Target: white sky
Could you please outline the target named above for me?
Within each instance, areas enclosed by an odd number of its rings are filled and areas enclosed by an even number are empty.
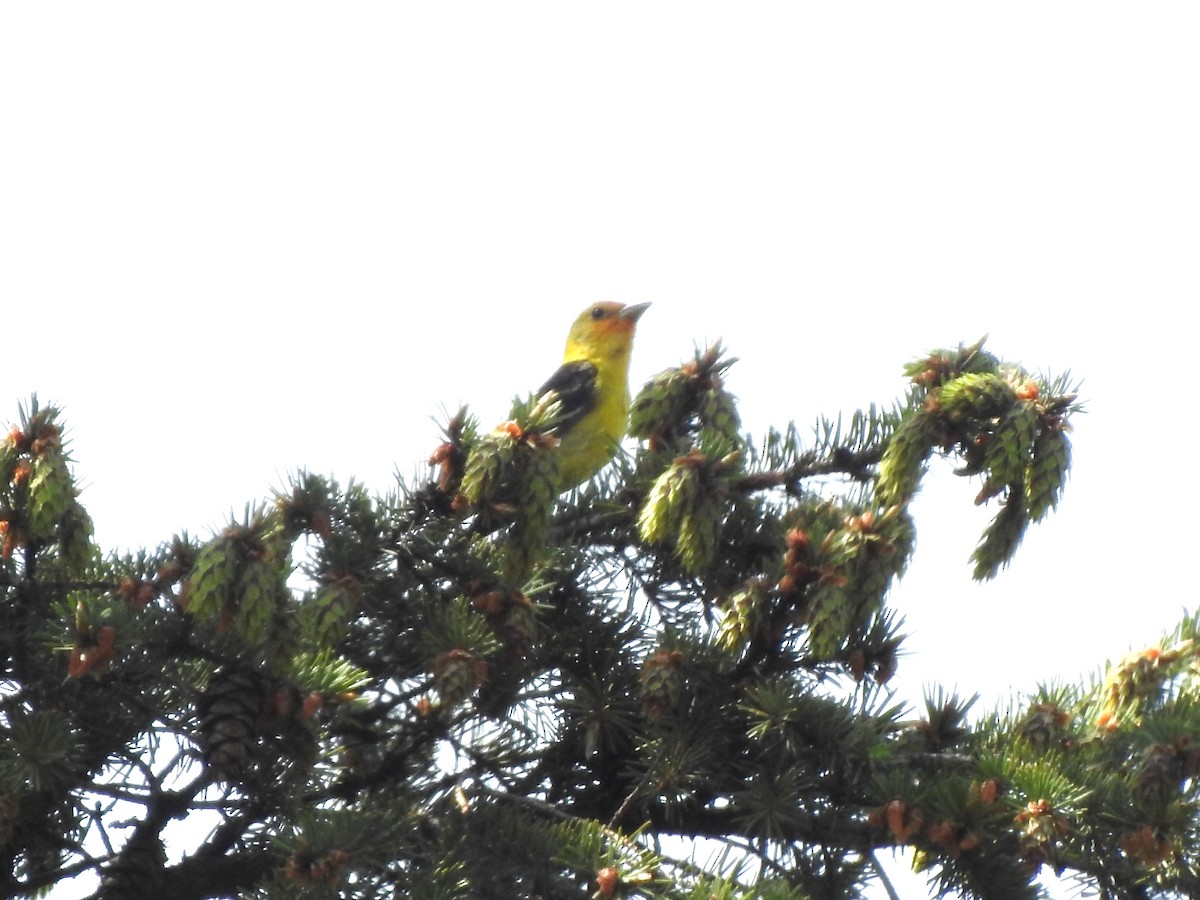
[[[1157,637],[1194,604],[1192,502],[1194,308],[1200,288],[1200,14],[1190,3],[654,4],[4,3],[0,16],[0,422],[11,421],[32,392],[65,408],[86,503],[106,549],[156,545],[180,529],[203,535],[304,467],[387,491],[394,471],[413,476],[438,440],[434,416],[466,399],[487,422],[550,373],[573,315],[595,299],[655,303],[642,321],[632,369],[635,383],[689,355],[694,343],[722,336],[740,361],[728,379],[752,430],[891,400],[902,392],[901,364],[928,349],[990,334],[991,350],[1032,367],[1081,376],[1090,413],[1076,420],[1074,475],[1059,513],[1033,531],[1012,567],[990,586],[973,585],[967,558],[990,512],[971,509],[975,486],[942,474],[919,501],[917,560],[894,599],[912,635],[895,685],[913,699],[933,681],[984,693],[985,705],[1054,677],[1072,678]]]

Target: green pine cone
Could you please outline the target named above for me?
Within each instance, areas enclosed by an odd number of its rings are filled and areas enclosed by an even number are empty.
[[[646,544],[657,545],[666,543],[668,538],[677,536],[681,523],[692,507],[699,491],[698,474],[694,467],[676,462],[658,476],[649,493],[638,518],[639,535]]]
[[[233,592],[237,579],[239,564],[238,556],[227,537],[222,534],[201,547],[197,554],[187,588],[187,611],[200,620],[215,619],[223,610],[232,606],[234,602]]]
[[[712,431],[732,448],[741,445],[740,418],[733,396],[720,387],[712,387],[700,396],[699,409],[699,417],[703,427]]]
[[[749,642],[761,623],[762,613],[762,588],[756,581],[736,592],[723,603],[723,612],[717,644],[721,649],[734,654],[739,653]]]
[[[29,480],[28,521],[29,533],[31,537],[43,540],[51,540],[55,535],[58,526],[75,497],[74,485],[66,459],[60,451],[56,449],[46,451],[34,457],[31,464],[32,473]]]
[[[937,397],[941,410],[952,419],[959,420],[970,418],[986,419],[1004,414],[1016,400],[1015,390],[1005,378],[998,374],[985,372],[963,374],[942,386]]]
[[[683,568],[688,574],[697,575],[708,569],[715,555],[719,541],[725,505],[715,499],[711,494],[700,487],[690,508],[684,510],[678,526],[675,548],[676,555]]]
[[[882,606],[882,600],[897,572],[898,553],[889,552],[890,548],[881,542],[871,542],[863,543],[854,562],[853,593],[862,599],[860,606],[867,607],[872,612]]]
[[[523,461],[524,467],[521,480],[524,488],[521,502],[522,508],[529,507],[550,512],[560,491],[560,458],[553,448],[541,446],[528,447]]]
[[[861,564],[853,585],[853,594],[857,602],[847,621],[847,634],[858,631],[866,625],[868,618],[882,608],[885,595],[890,587],[896,570],[892,560],[883,556],[868,554]]]
[[[272,621],[282,599],[283,577],[277,565],[269,555],[262,559],[249,560],[241,569],[235,594],[233,624],[237,632],[251,644],[260,644],[272,637],[271,630]]]
[[[991,481],[998,484],[1009,485],[1020,484],[1023,480],[1030,461],[1039,425],[1039,414],[1035,405],[1027,401],[1017,401],[1001,418],[987,447],[985,458],[985,466],[991,474]]]
[[[520,506],[503,541],[504,555],[501,576],[508,583],[519,584],[525,581],[534,565],[545,555],[550,518],[560,486],[558,457],[550,447],[523,445],[513,458],[506,481]]]
[[[1035,522],[1040,521],[1051,510],[1055,508],[1064,490],[1071,463],[1071,446],[1069,438],[1064,429],[1050,428],[1042,431],[1035,440],[1025,482],[1029,519]]]
[[[876,485],[876,496],[883,505],[903,504],[916,492],[937,435],[936,421],[927,413],[921,410],[903,419],[889,440],[879,464]]]
[[[494,432],[480,439],[470,450],[459,489],[461,494],[471,506],[477,506],[493,494],[501,479],[504,466],[505,456],[502,445]]]
[[[810,650],[818,660],[826,661],[834,658],[849,634],[854,607],[846,586],[832,579],[819,585],[813,593],[809,608],[808,624],[809,632],[808,639]]]
[[[93,552],[93,522],[83,506],[76,499],[68,507],[60,521],[58,533],[62,558],[71,572],[78,573],[83,571],[92,560]]]
[[[347,577],[329,579],[321,584],[310,598],[300,608],[300,638],[306,648],[311,652],[334,647],[344,636],[347,626],[357,611],[362,592],[357,580]]]
[[[1029,521],[1025,505],[1023,485],[1010,491],[1003,506],[985,530],[971,558],[975,565],[973,576],[976,580],[986,580],[995,576],[1001,568],[1010,561],[1022,539]]]
[[[691,380],[682,370],[676,368],[663,371],[648,381],[631,404],[628,431],[629,435],[638,438],[647,438],[660,431],[678,424],[677,420],[687,414],[687,394]]]

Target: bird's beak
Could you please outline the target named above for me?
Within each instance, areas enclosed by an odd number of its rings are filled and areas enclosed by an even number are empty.
[[[651,304],[647,302],[645,303],[635,304],[623,307],[618,313],[619,318],[624,321],[628,321],[635,324],[641,316]]]

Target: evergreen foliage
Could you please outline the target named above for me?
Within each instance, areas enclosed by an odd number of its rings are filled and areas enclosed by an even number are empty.
[[[876,851],[908,846],[941,893],[983,898],[1034,898],[1039,870],[1074,874],[1104,897],[1198,896],[1196,774],[1200,773],[1199,618],[1188,618],[1158,646],[1120,661],[1096,684],[1041,689],[1006,712],[969,714],[971,700],[935,695],[917,718],[890,703],[882,686],[894,676],[903,640],[886,594],[914,552],[916,527],[908,508],[933,457],[947,458],[981,485],[976,501],[998,507],[973,556],[977,578],[992,578],[1012,557],[1027,529],[1059,503],[1070,465],[1069,418],[1079,407],[1067,380],[1036,377],[985,352],[981,343],[933,353],[909,366],[910,391],[894,406],[819,424],[810,440],[792,425],[757,442],[744,435],[723,377],[731,362],[717,346],[650,380],[631,408],[637,448],[579,491],[557,497],[552,410],[518,403],[511,422],[484,432],[464,409],[447,421],[430,480],[382,497],[308,473],[206,541],[183,535],[134,556],[105,555],[94,546],[54,410],[31,403],[0,447],[0,897],[36,894],[83,873],[96,876],[96,897],[745,898],[804,900],[858,896],[879,874]]]

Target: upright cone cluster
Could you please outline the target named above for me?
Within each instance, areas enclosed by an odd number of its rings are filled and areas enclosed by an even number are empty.
[[[684,573],[694,577],[712,566],[730,504],[730,482],[744,471],[743,439],[739,433],[740,422],[733,397],[724,389],[723,374],[734,361],[723,357],[720,345],[714,345],[682,366],[662,372],[648,382],[631,406],[630,434],[646,439],[649,452],[642,458],[642,467],[661,467],[640,509],[637,523],[640,540],[651,546],[667,546]]]
[[[651,488],[638,518],[639,535],[646,544],[671,546],[675,557],[685,573],[695,575],[702,573],[711,565],[715,557],[728,502],[727,494],[723,482],[733,473],[740,471],[740,454],[734,452],[717,459],[707,455],[698,447],[676,458],[657,478]]]
[[[0,443],[0,559],[10,558],[15,550],[28,548],[36,551],[52,545],[58,548],[60,558],[72,568],[79,569],[88,564],[92,551],[92,522],[80,503],[57,419],[57,409],[39,407],[35,399],[27,410],[22,410],[21,420]]]
[[[696,354],[695,358],[679,367],[665,370],[648,381],[631,404],[629,430],[631,436],[646,439],[652,451],[682,452],[692,446],[702,431],[713,445],[724,446],[727,452],[741,445],[740,419],[734,398],[724,389],[724,374],[736,360],[725,356],[723,348],[719,342]]]
[[[1071,463],[1067,419],[1076,399],[1074,392],[1055,390],[1018,367],[1005,365],[982,349],[982,342],[953,351],[939,351],[907,367],[925,409],[903,421],[893,434],[881,459],[876,484],[876,495],[887,504],[904,503],[915,493],[928,458],[936,448],[957,449],[965,463],[959,474],[984,476],[977,502],[983,503],[997,496],[1003,505],[973,553],[976,578],[990,578],[1011,559],[1029,523],[1039,521],[1058,504]]]
[[[559,440],[552,434],[557,410],[551,405],[518,406],[514,419],[479,437],[470,450],[454,504],[455,509],[475,512],[478,528],[483,531],[504,527],[505,531],[497,543],[502,561],[500,574],[509,584],[520,585],[526,580],[544,547],[550,515],[560,490],[559,461],[555,451]]]
[[[276,616],[288,596],[285,583],[290,567],[289,559],[290,545],[282,536],[275,522],[264,516],[250,516],[248,523],[229,526],[216,538],[203,546],[197,555],[183,594],[183,600],[189,613],[203,621],[215,621],[221,631],[231,629],[251,643],[261,644],[270,636]]]

